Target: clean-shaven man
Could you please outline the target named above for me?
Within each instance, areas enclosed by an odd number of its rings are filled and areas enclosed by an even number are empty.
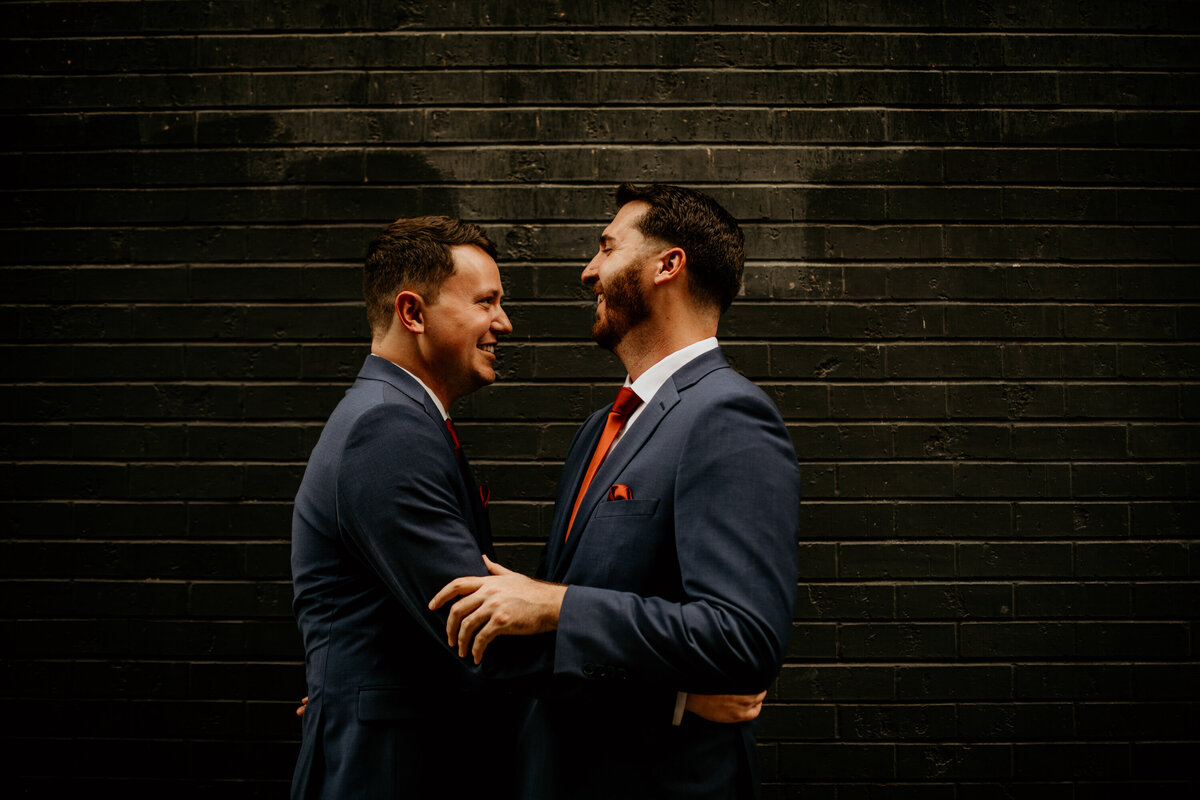
[[[447,412],[455,400],[494,381],[497,340],[513,330],[501,304],[503,293],[493,245],[476,226],[444,217],[421,217],[388,224],[369,247],[363,274],[364,297],[372,334],[371,351],[356,379],[330,417],[311,456],[294,506],[292,548],[294,607],[304,642],[309,700],[303,716],[302,746],[293,779],[292,798],[354,798],[434,797],[453,776],[470,789],[506,796],[513,784],[511,748],[518,711],[511,696],[482,679],[480,670],[445,651],[443,620],[427,608],[428,597],[455,574],[487,574],[480,554],[494,554],[484,499],[474,483]],[[453,742],[465,720],[493,744],[465,765]],[[516,675],[539,671],[536,646],[527,658],[498,659]]]

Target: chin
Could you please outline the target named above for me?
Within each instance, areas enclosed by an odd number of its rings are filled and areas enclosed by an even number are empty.
[[[601,347],[610,351],[615,351],[615,348],[620,342],[623,336],[609,326],[598,323],[593,327],[592,334],[592,338],[595,343]]]

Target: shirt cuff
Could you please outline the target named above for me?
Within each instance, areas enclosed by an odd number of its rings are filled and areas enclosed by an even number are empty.
[[[679,691],[677,693],[672,722],[673,727],[681,724],[682,718],[685,708],[687,696],[686,692]]]

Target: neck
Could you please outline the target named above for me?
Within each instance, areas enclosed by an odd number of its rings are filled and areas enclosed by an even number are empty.
[[[650,320],[627,333],[614,350],[628,373],[631,381],[635,381],[652,366],[673,353],[699,341],[716,335],[717,321],[700,320],[690,317],[673,320],[669,314],[659,318],[659,324],[649,325]]]

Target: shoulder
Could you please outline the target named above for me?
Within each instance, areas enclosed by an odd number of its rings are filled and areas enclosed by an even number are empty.
[[[690,403],[703,410],[726,409],[771,417],[782,421],[778,408],[762,389],[731,367],[727,366],[708,373],[679,394]]]
[[[371,397],[354,411],[347,423],[343,452],[344,464],[368,470],[389,467],[421,465],[425,467],[445,460],[453,467],[453,451],[447,440],[444,427],[429,415],[425,408],[407,395],[385,384],[375,387],[368,387]]]

